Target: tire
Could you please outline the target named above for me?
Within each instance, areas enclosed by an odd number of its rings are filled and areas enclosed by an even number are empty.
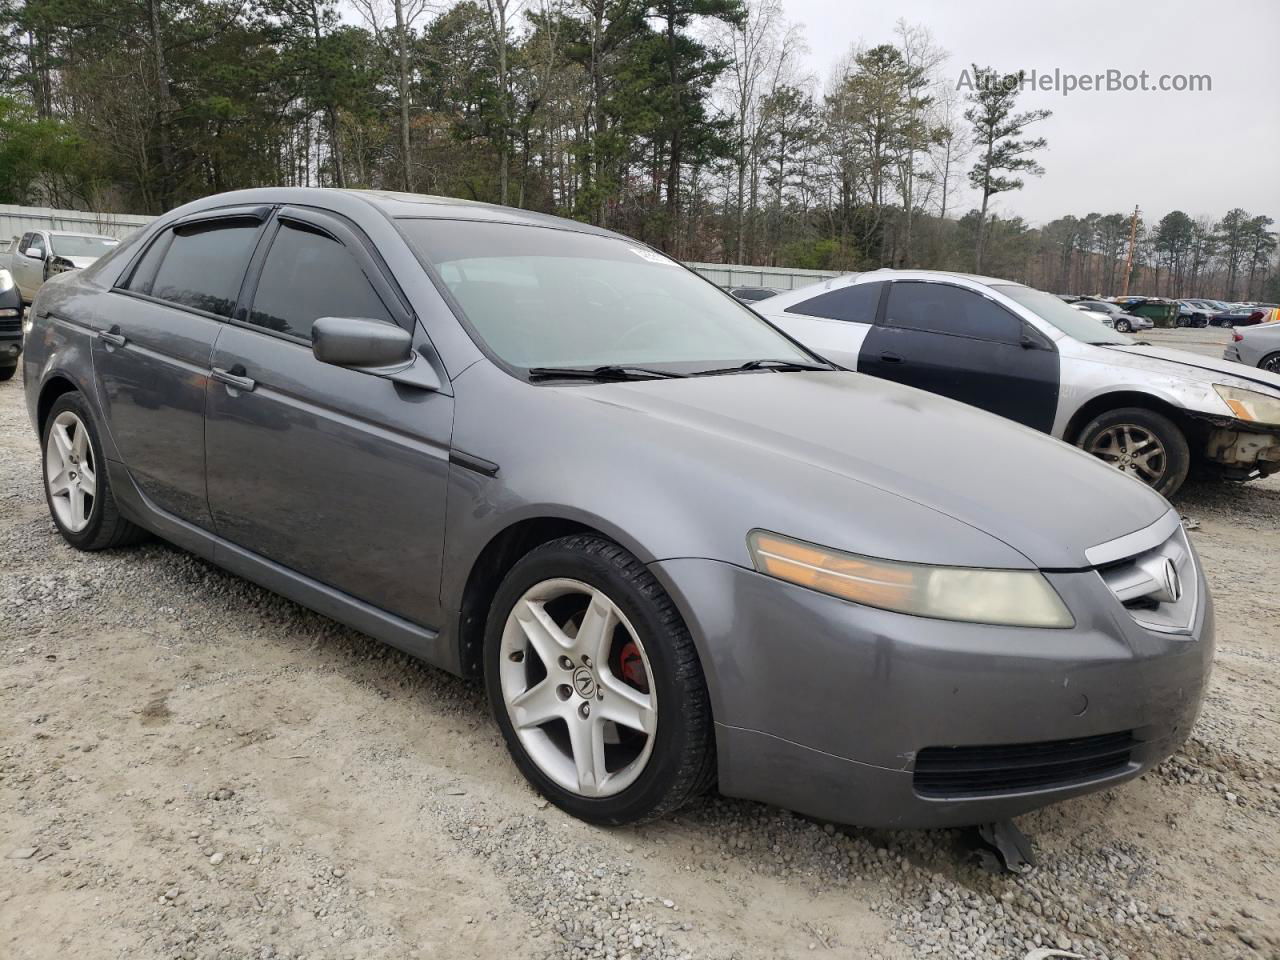
[[[593,824],[616,825],[653,820],[671,813],[713,785],[716,766],[713,725],[706,684],[694,644],[676,607],[649,570],[622,547],[596,534],[568,536],[540,546],[518,561],[500,585],[487,619],[484,652],[485,682],[493,713],[515,763],[534,788],[569,814]],[[612,722],[609,712],[634,709],[642,701],[650,707],[641,713],[650,730]],[[601,758],[584,773],[583,756]],[[600,631],[586,627],[589,614],[593,624],[614,624]],[[612,607],[611,619],[600,620],[598,611]],[[591,660],[585,650],[606,651]],[[589,753],[574,749],[590,742]]]
[[[1269,372],[1280,374],[1280,352],[1276,352],[1263,357],[1259,362],[1258,367]]]
[[[120,515],[112,493],[97,429],[90,409],[80,392],[72,391],[58,397],[48,414],[42,436],[42,473],[47,504],[55,524],[66,542],[79,550],[92,551],[128,545],[145,538],[145,531]],[[66,476],[78,478],[80,491],[85,491],[86,465],[91,472],[93,479],[92,493],[80,498],[81,509],[77,515],[71,508],[72,498],[77,496],[76,489],[68,489],[64,507],[62,491],[53,489],[60,477],[64,483],[74,484],[76,480],[67,481]],[[69,439],[73,459],[70,463],[58,461],[60,445],[53,438],[56,430],[65,430],[64,439]]]
[[[1148,485],[1166,497],[1172,497],[1185,481],[1191,464],[1190,450],[1185,435],[1175,423],[1163,414],[1145,408],[1131,407],[1106,411],[1086,425],[1077,441],[1079,447]],[[1142,460],[1134,456],[1135,451],[1148,451]],[[1150,440],[1158,445],[1158,453],[1150,451]]]
[[[15,376],[17,369],[17,365],[0,367],[0,382],[8,381]]]
[[[1114,329],[1119,332],[1126,333],[1126,334],[1132,332],[1132,327],[1129,321],[1122,319],[1117,319],[1115,322]]]

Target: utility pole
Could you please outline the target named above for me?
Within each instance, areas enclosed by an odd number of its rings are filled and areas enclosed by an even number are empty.
[[[1139,207],[1135,204],[1135,209],[1131,221],[1131,228],[1128,246],[1126,264],[1122,287],[1121,297],[1126,297],[1128,293],[1134,253],[1134,248],[1136,240],[1136,231],[1139,213]]]

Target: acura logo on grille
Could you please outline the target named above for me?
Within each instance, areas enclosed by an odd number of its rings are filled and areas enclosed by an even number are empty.
[[[1183,589],[1180,575],[1172,559],[1166,559],[1164,565],[1164,582],[1162,591],[1159,599],[1164,602],[1175,603],[1181,599]]]

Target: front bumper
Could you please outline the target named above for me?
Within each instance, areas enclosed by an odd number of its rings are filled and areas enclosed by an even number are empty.
[[[652,567],[684,611],[707,673],[716,725],[721,790],[726,794],[776,804],[819,818],[868,826],[897,827],[958,826],[1003,819],[1132,778],[1169,756],[1185,740],[1199,711],[1213,656],[1213,611],[1202,573],[1197,573],[1200,604],[1189,634],[1160,634],[1140,627],[1093,571],[1048,575],[1078,621],[1072,630],[1010,628],[929,620],[863,607],[777,581],[732,564],[682,558],[655,563]],[[1042,785],[947,797],[927,796],[916,780],[916,758],[926,748],[1029,744],[1125,733],[1133,739],[1126,759],[1103,773]]]

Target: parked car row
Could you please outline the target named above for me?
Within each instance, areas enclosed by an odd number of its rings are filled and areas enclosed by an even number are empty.
[[[1136,777],[1178,749],[1197,716],[1213,657],[1214,608],[1194,549],[1160,490],[1176,489],[1193,454],[1255,474],[1280,467],[1280,377],[1139,345],[1043,292],[983,277],[883,270],[766,298],[753,311],[655,250],[598,228],[514,209],[388,193],[265,188],[205,198],[163,216],[89,268],[52,277],[36,294],[23,374],[52,520],[68,544],[95,551],[152,533],[457,674],[481,676],[515,765],[552,802],[589,822],[622,823],[666,814],[709,786],[827,819],[891,827],[988,823]]]

